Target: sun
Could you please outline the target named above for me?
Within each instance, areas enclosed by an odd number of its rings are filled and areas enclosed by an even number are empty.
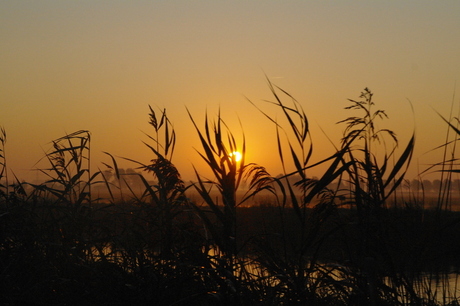
[[[236,151],[229,153],[229,157],[236,162],[237,162],[241,161],[242,157],[242,154],[240,152]]]

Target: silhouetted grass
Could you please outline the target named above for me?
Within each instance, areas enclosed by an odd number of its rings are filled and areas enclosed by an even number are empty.
[[[145,145],[152,151],[152,160],[144,162],[123,158],[132,162],[138,171],[126,172],[119,169],[116,156],[106,153],[111,162],[103,163],[105,170],[91,171],[90,132],[78,131],[52,141],[52,150],[44,155],[50,167],[38,170],[48,176],[44,184],[31,184],[9,179],[5,150],[6,132],[2,127],[0,134],[0,304],[189,305],[458,305],[456,287],[452,287],[448,278],[459,267],[460,215],[442,201],[432,209],[424,209],[416,197],[403,198],[397,195],[412,157],[415,135],[398,151],[396,133],[379,126],[379,120],[388,118],[383,110],[374,110],[373,93],[367,89],[347,109],[358,112],[342,121],[345,125],[343,138],[335,153],[313,163],[311,154],[315,148],[310,136],[309,121],[300,103],[288,93],[269,82],[274,101],[267,101],[277,107],[283,119],[269,117],[262,107],[255,106],[273,125],[279,160],[284,172],[273,178],[262,165],[246,164],[245,153],[247,145],[243,134],[239,144],[219,112],[214,121],[206,117],[201,127],[189,113],[201,146],[197,151],[214,176],[205,179],[196,168],[196,182],[188,184],[184,182],[173,162],[176,134],[165,110],[157,112],[150,106],[149,122],[154,131]],[[454,156],[440,161],[441,173],[456,173]],[[324,172],[314,180],[308,172],[320,165],[325,166]],[[93,197],[95,187],[106,189],[107,198]],[[241,162],[231,157],[234,151],[243,153]],[[455,133],[460,134],[457,126],[444,119]],[[249,189],[238,197],[245,180]],[[143,188],[138,193],[133,185],[134,180]],[[445,146],[455,144],[449,140]]]

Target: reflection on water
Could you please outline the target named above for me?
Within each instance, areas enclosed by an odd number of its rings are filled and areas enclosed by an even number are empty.
[[[459,284],[460,279],[459,278],[460,274],[456,271],[452,271],[441,274],[425,274],[421,285],[429,288],[436,300],[444,304],[450,303],[453,301],[458,299],[460,291]]]
[[[412,291],[425,302],[434,301],[442,305],[456,305],[460,296],[460,271],[454,269],[449,270],[451,271],[424,273],[410,279],[399,275],[396,279],[387,277],[382,281],[394,295],[398,302],[404,305],[410,304]],[[321,283],[327,276],[329,283],[341,284],[342,288],[349,294],[355,294],[358,274],[347,267],[341,265],[326,263],[317,263],[312,271],[311,267],[305,268],[312,283]],[[286,286],[284,277],[287,275],[270,273],[267,269],[258,264],[251,256],[236,259],[232,268],[233,274],[250,281],[255,281],[268,287]],[[107,261],[118,265],[122,264],[127,257],[126,251],[108,244],[100,247],[93,247],[91,256],[97,261]],[[222,260],[221,259],[223,255],[217,247],[202,248],[212,266],[217,270],[221,269]],[[373,282],[366,273],[360,275],[369,282],[369,287]],[[134,270],[128,267],[126,272],[133,272]]]

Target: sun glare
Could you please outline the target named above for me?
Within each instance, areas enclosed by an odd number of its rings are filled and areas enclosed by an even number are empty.
[[[230,158],[234,160],[236,162],[237,162],[241,161],[242,157],[242,154],[240,152],[236,151],[229,153]]]

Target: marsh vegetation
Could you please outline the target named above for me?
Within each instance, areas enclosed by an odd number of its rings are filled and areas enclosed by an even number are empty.
[[[121,171],[116,157],[106,152],[109,161],[95,171],[91,167],[91,135],[89,131],[78,131],[53,141],[52,149],[44,156],[50,166],[40,170],[48,179],[41,184],[24,183],[7,168],[6,131],[2,129],[0,135],[0,297],[3,304],[188,305],[458,305],[456,277],[460,261],[460,214],[451,209],[454,200],[449,183],[439,184],[433,206],[424,207],[423,180],[415,192],[400,189],[408,182],[405,177],[414,151],[415,135],[402,145],[393,131],[379,127],[388,118],[384,111],[376,108],[371,90],[365,89],[357,100],[349,100],[350,116],[337,124],[343,129],[343,137],[333,154],[315,162],[311,160],[314,145],[311,140],[308,118],[301,106],[291,95],[269,82],[274,104],[288,124],[282,124],[266,113],[263,106],[252,103],[274,126],[274,136],[283,173],[273,177],[264,166],[245,162],[246,141],[237,142],[220,113],[213,119],[207,116],[201,124],[189,113],[200,142],[198,153],[212,173],[213,178],[204,178],[196,168],[194,183],[184,182],[174,164],[176,133],[166,111],[150,108],[149,121],[152,129],[147,146],[153,155],[150,162],[131,160],[135,171]],[[441,182],[452,182],[452,174],[457,171],[454,156],[441,161],[430,170],[440,169]],[[442,118],[455,136],[440,149],[451,151],[460,132],[453,121]],[[313,178],[308,174],[319,165],[325,169],[321,176]],[[234,152],[241,152],[241,159],[236,160]]]

